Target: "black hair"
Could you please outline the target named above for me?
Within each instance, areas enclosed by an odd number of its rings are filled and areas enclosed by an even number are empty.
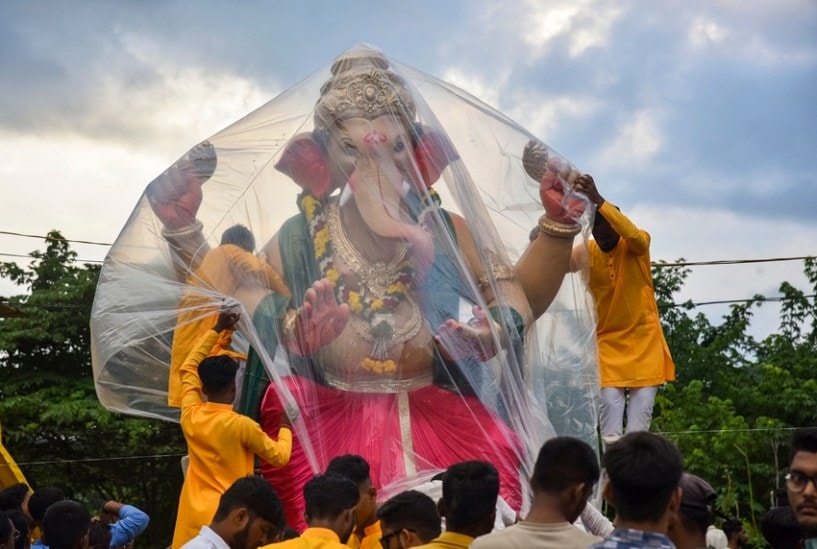
[[[277,543],[291,539],[294,539],[300,537],[299,532],[292,527],[285,525],[277,530],[273,537],[273,543]]]
[[[626,520],[643,521],[657,521],[665,513],[672,496],[678,486],[683,470],[683,460],[680,452],[676,446],[664,437],[645,431],[639,431],[628,434],[608,446],[603,459],[605,468],[610,481],[613,498],[612,504],[618,516]]]
[[[235,383],[235,379],[238,368],[238,364],[236,360],[227,355],[218,355],[204,358],[198,366],[198,374],[202,384],[203,390],[208,393],[218,393]]]
[[[17,532],[14,542],[15,549],[24,549],[30,545],[30,533],[28,524],[22,510],[18,509],[4,511],[13,524]]]
[[[722,529],[728,539],[737,533],[744,529],[743,523],[737,517],[732,517],[727,519],[723,521]]]
[[[358,455],[350,454],[346,454],[333,458],[329,463],[325,472],[327,474],[336,474],[347,477],[360,487],[367,482],[371,482],[370,473],[370,466],[364,458]]]
[[[484,523],[495,510],[499,489],[499,477],[497,469],[490,463],[483,461],[465,461],[450,466],[443,477],[442,498],[444,506],[447,529],[458,532],[467,531]]]
[[[311,520],[318,519],[334,519],[340,516],[345,511],[357,505],[359,498],[359,488],[352,480],[345,476],[330,473],[313,477],[304,487],[305,512]]]
[[[223,231],[220,244],[223,245],[230,244],[235,245],[249,252],[253,252],[255,249],[255,239],[251,231],[245,226],[240,224],[236,224]]]
[[[811,453],[817,453],[817,427],[809,427],[795,430],[793,434],[790,446],[789,461],[790,465],[798,451],[803,451]]]
[[[66,499],[64,492],[60,488],[52,486],[47,486],[34,491],[29,499],[28,506],[29,513],[33,520],[39,524],[43,519],[48,508],[54,503],[62,501]]]
[[[284,522],[284,515],[283,504],[269,482],[261,476],[250,475],[237,479],[221,496],[213,521],[217,522],[225,519],[233,511],[240,508],[246,508],[254,516],[259,517],[275,526],[282,526]]]
[[[12,535],[13,524],[11,520],[5,512],[0,511],[0,542],[4,542]]]
[[[803,531],[795,515],[790,507],[772,507],[761,517],[760,524],[760,529],[763,536],[773,549],[795,549],[799,547],[800,542],[803,538]]]
[[[563,436],[553,438],[547,441],[541,448],[534,466],[531,482],[533,489],[551,493],[559,493],[573,484],[584,483],[591,487],[597,482],[600,476],[600,469],[597,456],[593,450],[588,444],[576,438]]]
[[[52,504],[46,511],[42,521],[43,540],[50,549],[75,549],[79,546],[82,539],[89,531],[91,521],[90,514],[80,503],[70,500],[63,500]]]
[[[22,483],[16,483],[0,491],[0,511],[5,511],[15,509],[21,509],[27,495],[30,491],[29,485]]]
[[[108,526],[98,520],[92,520],[89,530],[89,549],[109,549],[111,543],[112,535]]]
[[[385,502],[377,511],[377,516],[382,522],[386,522],[392,530],[408,529],[414,531],[423,542],[427,543],[441,534],[441,520],[435,502],[427,495],[415,490],[409,490],[397,494]]]

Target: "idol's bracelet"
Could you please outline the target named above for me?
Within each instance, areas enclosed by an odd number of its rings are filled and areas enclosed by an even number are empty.
[[[579,223],[567,224],[557,222],[549,219],[546,214],[539,217],[538,226],[539,231],[545,234],[559,238],[569,238],[571,239],[581,231],[581,226]]]

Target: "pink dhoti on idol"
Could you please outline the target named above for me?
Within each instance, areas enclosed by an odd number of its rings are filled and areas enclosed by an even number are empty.
[[[518,439],[504,422],[486,410],[478,398],[460,395],[433,385],[429,375],[402,383],[357,384],[353,387],[326,387],[300,377],[288,377],[283,380],[299,406],[310,440],[323,442],[315,451],[318,462],[325,466],[333,457],[345,454],[360,454],[370,465],[372,479],[378,489],[408,478],[422,478],[423,471],[435,473],[456,462],[477,459],[489,461],[497,467],[501,480],[501,495],[515,510],[521,507],[520,465],[523,449]],[[282,469],[262,464],[261,473],[269,479],[283,500],[294,503],[286,507],[288,524],[303,530],[303,486],[314,474],[301,441],[295,435],[290,463]],[[275,387],[271,385],[262,404],[262,426],[266,432],[277,432],[280,416],[284,409]],[[483,439],[482,432],[488,433],[488,440]]]
[[[237,409],[256,418],[268,433],[275,434],[284,410],[292,421],[294,445],[290,463],[281,469],[262,464],[262,470],[282,496],[290,522],[302,525],[301,486],[335,456],[350,453],[365,457],[382,498],[416,485],[455,462],[480,459],[494,463],[501,476],[501,494],[517,512],[523,508],[535,452],[552,433],[594,438],[597,386],[592,302],[581,275],[569,272],[570,253],[589,223],[584,201],[570,189],[578,170],[523,128],[466,93],[388,58],[370,47],[357,47],[262,107],[197,146],[151,182],[104,264],[92,314],[93,360],[97,394],[108,409],[177,421],[179,412],[166,404],[170,357],[184,355],[188,332],[206,328],[216,308],[229,303],[242,311],[229,351],[249,356]],[[236,225],[243,225],[259,244],[256,268],[230,268],[230,284],[214,285],[205,256]]]

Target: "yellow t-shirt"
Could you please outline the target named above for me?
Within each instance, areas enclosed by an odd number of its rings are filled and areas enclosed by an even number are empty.
[[[181,425],[187,442],[190,459],[188,471],[181,492],[172,548],[177,549],[198,534],[201,526],[210,524],[216,510],[221,495],[237,479],[254,473],[254,454],[272,465],[283,466],[289,461],[292,444],[292,435],[290,429],[284,426],[279,430],[277,442],[264,433],[258,423],[246,416],[234,412],[231,405],[205,402],[201,392],[201,384],[197,372],[198,365],[210,352],[220,335],[213,330],[209,330],[201,338],[181,367],[182,400]]]
[[[609,252],[602,251],[596,242],[591,240],[588,245],[589,259],[589,286],[596,302],[598,315],[597,336],[602,387],[642,387],[659,385],[675,379],[675,367],[665,339],[659,317],[650,267],[650,237],[647,232],[638,228],[609,202],[605,201],[599,211],[621,237],[615,247]]]

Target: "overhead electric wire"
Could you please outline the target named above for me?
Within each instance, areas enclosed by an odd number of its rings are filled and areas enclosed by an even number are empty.
[[[70,239],[59,237],[55,237],[22,233],[17,232],[0,230],[0,234],[1,234],[31,238],[35,238],[43,240],[47,240],[47,239],[73,243],[89,244],[93,245],[110,246],[113,244],[109,243],[105,243],[82,240]]]
[[[131,456],[104,457],[60,460],[50,460],[23,462],[17,462],[17,466],[32,466],[98,462],[121,461],[173,458],[181,458],[186,454],[175,453],[173,454],[162,454]],[[657,430],[653,432],[666,436],[669,435],[678,435],[719,434],[724,435],[732,433],[758,433],[774,431],[787,432],[792,432],[798,429],[797,427],[766,427],[764,428],[722,429],[688,430],[676,431],[663,431]]]
[[[650,264],[654,267],[675,267],[743,264],[771,262],[796,261],[809,259],[813,259],[816,257],[808,255],[806,256],[796,256],[780,257],[745,259],[730,259],[698,261],[678,261],[676,262],[654,261]],[[17,232],[0,230],[0,234],[38,239],[43,240],[49,239],[67,242],[105,246],[112,246],[112,243],[106,243],[82,240],[63,238],[57,238],[41,235],[36,235]],[[17,257],[25,257],[12,254],[0,253],[0,255],[5,255]]]
[[[26,258],[30,259],[33,257],[30,255],[20,254],[4,253],[0,252],[0,256],[11,257],[22,258]],[[105,262],[102,260],[95,260],[79,259],[79,258],[74,261],[81,263],[97,263],[101,264]]]

